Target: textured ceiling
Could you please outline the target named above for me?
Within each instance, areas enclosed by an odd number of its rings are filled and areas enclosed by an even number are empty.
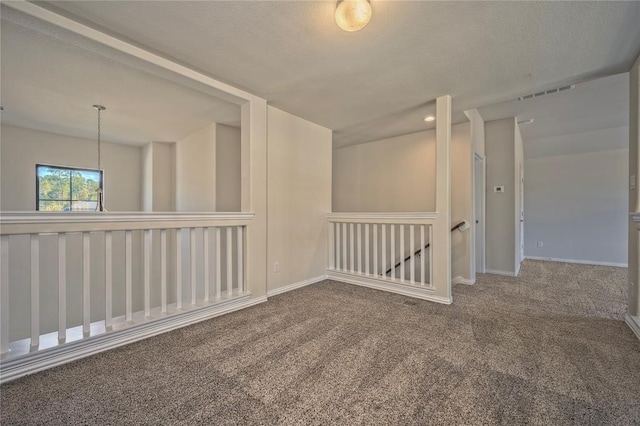
[[[640,2],[413,2],[372,0],[373,16],[369,25],[359,32],[349,33],[339,30],[333,19],[335,1],[261,2],[117,2],[105,1],[55,2],[46,6],[160,53],[267,99],[270,104],[334,130],[334,146],[338,147],[426,129],[421,118],[433,109],[433,100],[444,93],[453,95],[454,121],[463,120],[462,110],[503,102],[530,93],[588,79],[627,71],[640,50]]]
[[[0,84],[3,108],[1,123],[84,138],[94,139],[96,135],[96,111],[92,108],[92,104],[103,104],[107,109],[103,114],[102,136],[104,140],[121,144],[144,145],[151,141],[177,141],[213,122],[234,125],[240,125],[240,106],[202,92],[200,87],[190,87],[155,74],[138,66],[135,62],[99,46],[83,41],[79,44],[71,35],[26,17],[17,12],[3,8],[1,32],[1,73]]]
[[[640,48],[640,2],[413,2],[372,0],[373,18],[366,28],[353,34],[339,30],[333,19],[336,1],[263,2],[232,1],[163,2],[97,1],[37,3],[50,9],[266,98],[272,105],[334,130],[334,148],[433,128],[421,119],[435,109],[434,98],[444,94],[453,95],[454,122],[465,121],[465,109],[478,108],[488,119],[506,116],[536,116],[536,123],[522,130],[525,138],[563,133],[581,125],[593,126],[619,119],[613,117],[584,120],[590,113],[571,110],[597,101],[607,108],[620,107],[619,89],[609,93],[606,87],[575,98],[576,90],[552,112],[543,98],[521,103],[511,101],[519,96],[564,85],[628,71]],[[91,133],[95,114],[89,105],[98,102],[107,105],[105,136],[122,143],[143,143],[149,140],[175,140],[213,120],[237,124],[238,106],[219,101],[187,82],[147,70],[144,66],[95,46],[52,30],[5,20],[7,8],[2,9],[2,84],[3,122],[81,136]],[[566,94],[549,95],[548,102],[563,99]]]
[[[526,145],[534,143],[538,139],[592,131],[596,130],[627,126],[629,121],[629,76],[627,72],[577,84],[574,89],[525,100],[514,100],[496,104],[478,109],[484,120],[486,121],[516,116],[519,122],[534,119],[533,123],[519,126]],[[602,141],[606,143],[616,143],[619,141]],[[613,148],[620,148],[616,144]]]

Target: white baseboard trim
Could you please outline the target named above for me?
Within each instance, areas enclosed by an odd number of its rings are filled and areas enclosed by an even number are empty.
[[[111,349],[212,318],[268,301],[266,296],[251,298],[250,293],[212,305],[176,314],[160,319],[132,326],[128,328],[103,334],[17,357],[4,360],[0,363],[0,383],[4,383],[21,377],[74,361]]]
[[[485,272],[487,274],[499,275],[503,276],[516,277],[517,275],[513,272],[504,271],[498,270],[494,270],[486,269]]]
[[[628,263],[622,263],[604,262],[584,260],[568,259],[557,258],[549,257],[525,256],[525,259],[537,260],[557,262],[568,263],[581,264],[601,266],[624,267],[628,267]]]
[[[461,276],[457,276],[452,280],[452,284],[454,285],[459,284],[469,285],[473,285],[475,284],[475,280],[473,280],[467,279]]]
[[[293,290],[300,288],[326,280],[329,277],[325,274],[320,276],[309,279],[292,284],[286,286],[271,290],[267,290],[267,297],[271,297]]]
[[[625,322],[632,330],[638,339],[640,339],[640,317],[638,317],[632,316],[627,314],[625,317]]]
[[[411,297],[435,302],[445,304],[451,304],[453,301],[452,297],[443,297],[435,295],[432,288],[424,288],[417,286],[403,284],[386,279],[381,279],[329,270],[327,273],[328,278],[345,283],[386,291]]]

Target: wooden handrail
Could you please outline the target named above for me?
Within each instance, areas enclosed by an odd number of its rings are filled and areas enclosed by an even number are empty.
[[[403,261],[398,262],[395,266],[390,268],[386,271],[385,276],[391,272],[391,271],[396,269],[401,265],[411,259],[412,255],[408,255]],[[419,256],[422,251],[425,250],[430,247],[430,243],[427,243],[424,248],[420,248],[416,251],[415,251],[413,255],[415,256]],[[462,221],[457,224],[453,227],[451,228],[451,232],[455,231],[456,230],[463,226],[466,222],[467,221]]]

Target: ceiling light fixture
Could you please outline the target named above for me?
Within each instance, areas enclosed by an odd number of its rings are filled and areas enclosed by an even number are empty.
[[[435,120],[435,116],[433,115],[429,115],[424,118],[425,123],[426,122],[431,122]]]
[[[532,118],[531,119],[520,121],[517,122],[518,125],[527,124],[531,124],[536,120]]]
[[[370,20],[372,15],[372,8],[369,0],[338,0],[335,13],[335,19],[337,24],[342,30],[350,32],[358,31],[366,26]]]
[[[97,112],[97,163],[98,169],[101,173],[101,112],[107,109],[101,105],[93,105],[93,107]],[[103,197],[102,185],[99,185],[97,192],[97,200],[96,211],[102,212],[106,210],[104,206]]]

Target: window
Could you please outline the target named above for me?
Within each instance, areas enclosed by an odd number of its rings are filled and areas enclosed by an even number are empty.
[[[36,210],[43,211],[94,211],[97,205],[98,189],[103,189],[103,170],[85,169],[36,164],[36,195],[37,199]]]

